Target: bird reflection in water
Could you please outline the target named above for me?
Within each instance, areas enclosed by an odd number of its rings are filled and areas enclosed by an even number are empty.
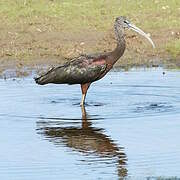
[[[69,124],[67,125],[71,124],[71,126],[67,127],[63,127],[64,125],[62,122],[63,119],[57,118],[50,118],[49,117],[47,121],[39,121],[37,122],[38,130],[37,128],[38,134],[42,134],[46,137],[45,138],[52,142],[56,145],[60,145],[62,144],[70,148],[73,150],[80,152],[86,155],[87,158],[92,156],[93,154],[96,157],[100,158],[100,161],[102,162],[115,165],[117,168],[119,178],[122,179],[128,175],[126,167],[127,159],[125,152],[124,154],[124,149],[123,147],[119,147],[114,143],[112,139],[103,133],[104,129],[100,128],[96,128],[92,126],[92,120],[96,120],[97,119],[93,119],[88,115],[87,114],[84,106],[81,107],[82,113],[82,119],[80,123],[80,127],[77,127],[77,123],[66,122]],[[101,158],[103,160],[103,157],[106,161],[101,161]],[[95,160],[97,164],[98,163],[96,158]],[[55,120],[57,121],[52,121]],[[92,158],[91,161],[92,163]]]

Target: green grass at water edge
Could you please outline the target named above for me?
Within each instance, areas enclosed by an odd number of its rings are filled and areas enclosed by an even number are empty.
[[[148,0],[150,1],[144,0],[110,0],[112,1],[104,0],[56,0],[52,1],[48,0],[1,0],[0,5],[0,12],[1,18],[5,20],[9,23],[15,23],[34,21],[38,21],[45,18],[48,22],[48,18],[55,18],[61,25],[62,21],[64,28],[82,28],[89,27],[97,29],[105,29],[110,28],[115,17],[122,15],[128,16],[134,22],[142,27],[153,29],[158,28],[172,28],[180,26],[180,22],[178,17],[180,17],[180,0]]]

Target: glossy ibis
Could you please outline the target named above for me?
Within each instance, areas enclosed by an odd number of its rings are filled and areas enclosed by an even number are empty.
[[[129,22],[126,18],[126,17],[121,16],[116,18],[114,25],[115,34],[117,42],[117,45],[115,49],[111,52],[101,53],[89,55],[82,55],[71,60],[63,65],[53,68],[50,70],[45,74],[37,78],[35,78],[36,83],[42,85],[49,84],[47,83],[62,84],[79,84],[81,85],[82,95],[81,105],[84,105],[85,99],[87,92],[88,88],[90,87],[91,83],[100,79],[106,75],[112,68],[113,66],[117,61],[123,54],[125,50],[126,44],[125,39],[125,35],[124,30],[126,29],[130,29],[137,32],[149,40],[153,47],[155,47],[154,43],[153,42],[147,34],[137,27]]]

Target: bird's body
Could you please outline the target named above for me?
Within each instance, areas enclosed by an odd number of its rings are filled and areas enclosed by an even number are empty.
[[[108,53],[89,55],[82,55],[76,58],[75,58],[61,66],[54,68],[53,68],[45,74],[38,78],[36,78],[36,82],[41,85],[48,84],[46,83],[63,84],[82,84],[91,83],[100,79],[105,76],[106,73],[111,69],[115,62],[116,61],[112,61],[112,60],[116,54],[116,48],[115,51]],[[118,60],[121,55],[120,52],[122,53],[124,52],[118,51],[119,52],[117,55],[116,60]]]
[[[126,42],[125,44],[124,33],[125,23],[130,23],[128,22],[129,21],[125,22],[127,20],[123,17],[120,17],[116,19],[114,27],[115,27],[115,33],[117,41],[117,47],[112,52],[102,53],[91,55],[82,55],[76,58],[75,58],[61,66],[54,68],[53,68],[45,74],[37,78],[35,78],[36,83],[42,85],[50,83],[59,84],[81,84],[82,95],[82,99],[81,104],[82,106],[84,103],[87,91],[91,83],[100,79],[106,75],[112,68],[113,66],[116,62],[123,54],[125,50]]]
[[[107,65],[105,59],[107,58],[104,56],[100,56],[94,57],[83,55],[80,56],[68,62],[63,65],[52,69],[44,75],[38,79],[37,78],[37,82],[39,82],[39,84],[55,83],[56,84],[70,84],[68,85],[77,84],[83,84],[93,82],[97,80],[105,73],[107,69]]]

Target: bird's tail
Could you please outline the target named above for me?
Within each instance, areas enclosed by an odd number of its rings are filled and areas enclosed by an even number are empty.
[[[35,77],[34,79],[36,83],[40,85],[44,85],[50,83],[52,83],[54,78],[54,73],[53,72],[54,68],[53,68],[45,74],[39,77]]]
[[[47,84],[47,81],[44,76],[40,76],[42,77],[36,77],[38,78],[35,77],[34,79],[37,84],[42,85]]]

